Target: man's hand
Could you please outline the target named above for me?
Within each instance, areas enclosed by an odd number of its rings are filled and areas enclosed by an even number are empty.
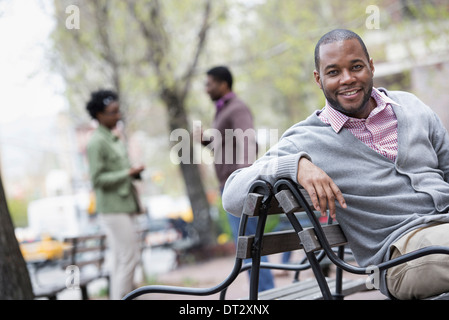
[[[130,168],[129,171],[129,176],[130,176],[136,179],[141,179],[140,174],[141,172],[145,170],[145,167],[143,165],[139,165],[141,166]]]
[[[297,179],[298,183],[307,191],[316,210],[321,212],[322,216],[326,215],[327,206],[329,209],[330,217],[335,218],[336,210],[335,201],[338,201],[343,208],[347,208],[346,203],[340,190],[330,177],[322,170],[304,157],[299,160]]]

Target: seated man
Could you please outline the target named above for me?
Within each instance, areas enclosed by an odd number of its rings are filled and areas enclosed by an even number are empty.
[[[244,199],[251,184],[256,180],[261,179],[272,183],[281,178],[289,178],[303,186],[311,197],[314,207],[324,215],[328,209],[331,216],[337,219],[346,235],[357,262],[364,267],[374,265],[422,247],[433,245],[449,246],[449,135],[436,114],[415,96],[410,93],[373,88],[374,65],[361,38],[351,31],[338,29],[328,33],[321,38],[315,48],[315,80],[326,97],[325,107],[288,129],[277,144],[251,166],[234,172],[227,181],[223,196],[224,209],[236,215],[241,215]],[[449,255],[430,255],[390,269],[381,278],[381,291],[400,299],[423,298],[449,291]]]

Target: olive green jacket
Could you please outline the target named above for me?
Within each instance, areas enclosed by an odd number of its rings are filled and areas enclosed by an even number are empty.
[[[133,187],[132,182],[133,178],[129,176],[130,164],[124,144],[106,127],[101,125],[94,132],[87,146],[87,154],[90,172],[90,176],[96,196],[96,211],[100,213],[132,213],[137,212],[138,206],[135,196],[132,190]]]

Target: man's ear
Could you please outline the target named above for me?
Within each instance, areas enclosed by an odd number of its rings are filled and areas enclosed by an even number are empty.
[[[219,88],[220,92],[224,94],[230,91],[229,87],[226,81],[221,81],[219,84]]]
[[[375,70],[374,63],[372,58],[370,58],[369,63],[370,68],[373,75],[374,75]]]
[[[314,76],[316,84],[318,85],[321,90],[322,90],[321,79],[320,80],[320,75],[318,71],[314,70]]]

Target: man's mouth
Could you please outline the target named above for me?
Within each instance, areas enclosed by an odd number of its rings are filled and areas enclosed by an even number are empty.
[[[361,90],[357,89],[352,89],[354,90],[348,90],[339,92],[338,95],[341,95],[347,97],[352,97],[356,95],[357,95],[357,93]]]

